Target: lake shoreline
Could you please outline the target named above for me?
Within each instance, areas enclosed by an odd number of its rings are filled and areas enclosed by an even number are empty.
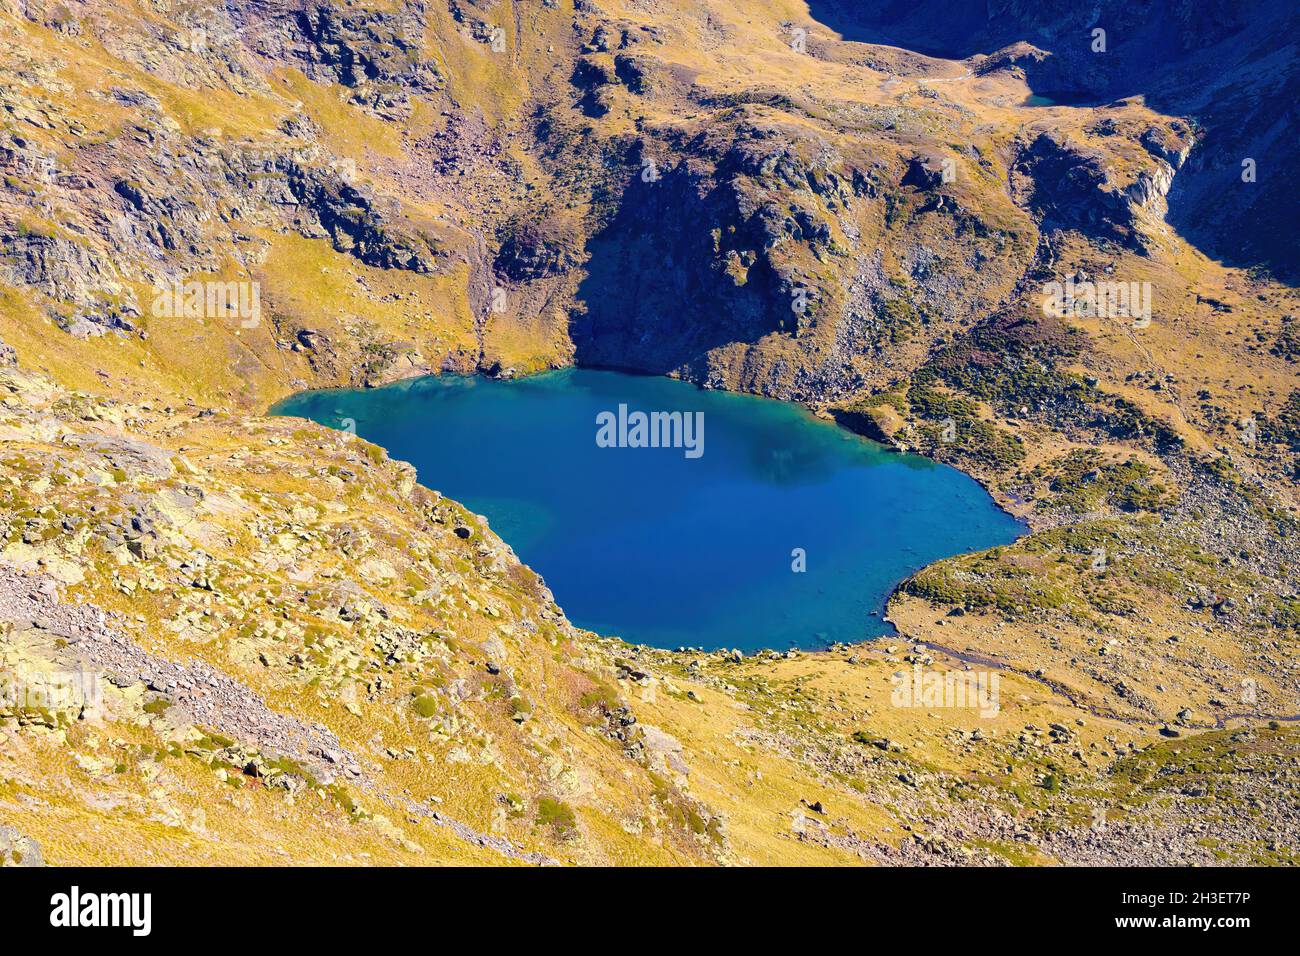
[[[706,387],[677,377],[567,367],[525,376],[450,375],[416,376],[373,389],[322,389],[298,393],[271,406],[271,414],[304,417],[357,434],[414,465],[422,483],[482,514],[528,565],[543,574],[576,626],[646,645],[814,649],[894,634],[887,608],[899,586],[935,561],[1011,543],[1029,530],[1024,520],[1006,510],[972,477],[949,465],[878,442],[801,403]],[[697,454],[649,455],[665,441],[601,442],[602,430],[587,428],[594,421],[627,421],[629,404],[665,420],[692,414],[659,409],[708,408],[711,457],[702,463],[704,429]],[[545,476],[556,469],[591,479],[577,484]],[[606,557],[594,566],[578,561],[584,550]],[[610,457],[610,446],[627,449]]]
[[[991,485],[983,475],[936,459],[920,450],[881,440],[851,427],[832,413],[832,403],[813,404],[761,395],[740,389],[717,388],[668,373],[649,372],[633,366],[570,363],[553,365],[524,372],[507,369],[511,374],[496,373],[479,368],[464,372],[435,370],[428,366],[413,368],[409,374],[402,374],[378,384],[367,383],[360,386],[334,386],[289,390],[269,404],[263,414],[274,415],[276,407],[292,398],[310,393],[377,389],[425,378],[441,379],[451,377],[499,382],[520,381],[567,369],[613,372],[639,378],[662,378],[692,386],[701,391],[744,396],[801,408],[819,419],[836,425],[847,432],[878,445],[889,453],[914,455],[951,468],[976,481],[1004,512],[1026,524],[1026,533],[1038,530],[1031,520],[1035,515],[1034,509],[1021,499],[1004,493]]]

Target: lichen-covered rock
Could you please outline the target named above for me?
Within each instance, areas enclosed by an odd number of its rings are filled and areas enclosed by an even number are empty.
[[[41,867],[45,865],[40,847],[36,841],[24,835],[17,829],[11,826],[0,824],[0,867]]]

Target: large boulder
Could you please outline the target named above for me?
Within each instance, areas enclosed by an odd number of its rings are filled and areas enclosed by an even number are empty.
[[[20,866],[25,867],[40,867],[45,865],[39,844],[12,827],[0,823],[0,867]]]

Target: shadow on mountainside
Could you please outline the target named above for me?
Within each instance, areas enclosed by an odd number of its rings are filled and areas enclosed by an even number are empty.
[[[776,278],[762,261],[749,270],[748,281],[738,284],[721,268],[713,232],[727,232],[743,238],[754,226],[737,218],[736,199],[727,186],[699,179],[683,166],[663,173],[658,181],[646,182],[637,176],[627,188],[613,220],[588,243],[589,260],[577,296],[586,313],[574,316],[570,327],[577,365],[663,373],[695,364],[711,349],[736,342],[751,343],[780,328],[780,320],[790,314],[777,308],[781,298]],[[763,236],[752,241],[761,248]]]
[[[1060,104],[1096,107],[1139,95],[1153,111],[1191,120],[1197,139],[1168,196],[1170,226],[1208,255],[1236,267],[1264,266],[1282,281],[1300,284],[1300,247],[1290,233],[1300,213],[1300,191],[1293,188],[1300,171],[1295,145],[1300,132],[1300,62],[1294,39],[1300,31],[1300,6],[1289,0],[1262,0],[1245,4],[1228,0],[1007,0],[992,14],[986,0],[809,0],[809,14],[848,41],[895,46],[932,56],[962,60],[1024,42],[1048,55],[1009,55],[1004,63],[1021,68],[1033,93]],[[1094,30],[1105,29],[1106,51],[1094,51]],[[1244,161],[1253,159],[1254,181],[1243,180]]]

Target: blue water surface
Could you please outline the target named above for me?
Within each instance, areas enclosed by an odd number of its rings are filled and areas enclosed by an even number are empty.
[[[698,388],[675,380],[602,371],[568,369],[510,381],[451,376],[418,378],[375,389],[307,392],[291,397],[273,408],[275,414],[301,416],[335,428],[351,418],[359,435],[416,466],[420,481],[486,516],[494,530],[544,579],[574,624],[653,646],[754,649],[821,646],[891,633],[879,615],[892,588],[910,573],[939,558],[1010,542],[1024,530],[972,478],[919,457],[891,452],[791,404]],[[630,411],[703,412],[703,454],[691,459],[683,448],[599,447],[597,415],[617,412],[620,403]],[[807,570],[795,571],[800,548]]]

